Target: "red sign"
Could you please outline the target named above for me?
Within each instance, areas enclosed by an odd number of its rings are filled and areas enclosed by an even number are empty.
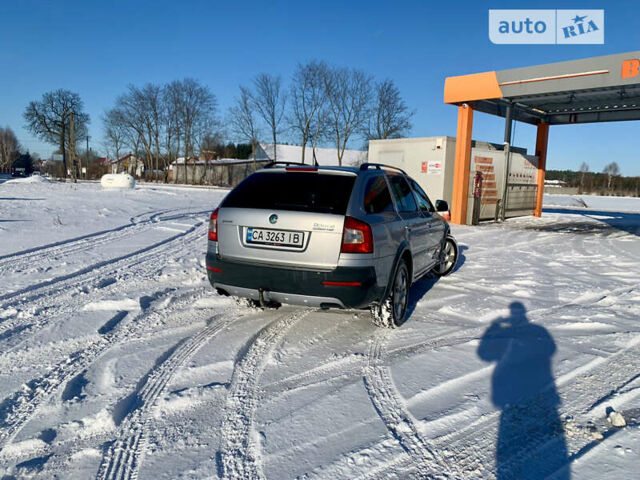
[[[631,60],[626,60],[622,62],[621,78],[631,78],[637,76],[640,72],[640,60],[636,59],[629,59]]]

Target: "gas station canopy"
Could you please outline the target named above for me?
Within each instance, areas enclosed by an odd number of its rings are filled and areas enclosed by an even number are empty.
[[[444,103],[458,104],[474,101],[474,110],[505,117],[508,103],[513,103],[513,119],[531,124],[545,123],[550,125],[629,120],[640,120],[640,50],[626,53],[520,68],[446,78]]]
[[[534,215],[541,216],[549,126],[554,125],[633,120],[640,120],[640,51],[498,71],[494,71],[446,78],[444,90],[444,102],[458,106],[458,121],[452,206],[452,222],[464,223],[467,209],[472,127],[474,111],[505,117],[505,137],[507,172],[512,121],[516,120],[538,126],[535,153],[538,159],[537,199]]]

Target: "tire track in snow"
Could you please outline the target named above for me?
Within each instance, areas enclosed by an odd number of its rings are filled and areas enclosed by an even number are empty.
[[[308,370],[263,386],[263,393],[268,396],[275,395],[333,380],[334,378],[341,377],[346,381],[360,376],[362,370],[368,361],[365,355],[354,353],[347,356],[332,360]],[[461,345],[474,340],[479,340],[486,330],[487,324],[481,326],[463,329],[426,338],[414,343],[386,348],[385,356],[387,361],[441,348]],[[529,310],[528,317],[533,320],[546,315],[552,312],[571,307],[582,307],[596,304],[606,298],[627,294],[635,288],[640,288],[640,284],[633,286],[624,286],[583,299],[579,298],[565,303]]]
[[[135,257],[149,252],[159,247],[163,246],[189,234],[205,223],[201,221],[184,231],[152,244],[139,249],[114,258],[99,261],[93,264],[72,272],[60,275],[51,279],[42,281],[34,285],[28,286],[12,292],[0,295],[0,300],[12,300],[1,305],[1,308],[7,308],[22,303],[33,301],[47,294],[38,291],[51,286],[55,288],[62,289],[56,285],[61,282],[79,277],[83,278],[88,274],[94,274],[95,270],[103,267],[112,265],[123,261],[135,259]]]
[[[368,362],[368,358],[366,354],[353,353],[341,358],[335,359],[308,370],[274,382],[262,387],[263,395],[269,397],[289,392],[293,390],[307,387],[339,378],[346,383],[352,383],[361,380],[362,372]],[[457,346],[479,338],[485,327],[465,330],[458,330],[456,335],[446,334],[430,337],[419,342],[395,347],[386,351],[386,359],[402,358],[408,354],[414,354],[432,350],[439,348]]]
[[[257,441],[253,427],[260,392],[259,385],[260,379],[270,355],[293,325],[309,314],[312,310],[299,310],[275,319],[260,331],[246,351],[236,363],[231,380],[225,408],[225,420],[222,426],[222,439],[220,449],[217,453],[218,466],[224,479],[255,479],[264,478],[260,463]]]
[[[39,264],[49,259],[58,261],[60,257],[66,257],[74,253],[94,249],[98,246],[137,234],[162,222],[191,217],[206,213],[207,212],[187,212],[183,214],[178,214],[165,218],[161,216],[187,209],[169,209],[140,214],[130,219],[130,223],[113,228],[80,236],[2,256],[0,256],[0,273],[4,271],[23,269],[25,265],[31,267],[36,260]]]
[[[11,442],[22,428],[36,413],[39,407],[61,386],[87,368],[107,350],[124,341],[139,334],[151,326],[159,326],[177,310],[190,306],[199,298],[208,293],[204,288],[199,291],[184,293],[168,306],[162,305],[145,310],[132,318],[127,318],[114,329],[90,343],[84,348],[49,369],[46,374],[25,384],[21,390],[6,398],[0,404],[0,453],[7,443]],[[168,297],[173,291],[165,291],[156,300],[164,296]]]
[[[130,218],[130,223],[109,229],[91,233],[84,235],[67,239],[52,243],[23,250],[0,256],[0,267],[2,267],[15,258],[24,258],[28,255],[37,254],[41,255],[48,252],[48,250],[53,251],[58,247],[62,247],[84,242],[91,241],[96,237],[100,237],[124,230],[149,220],[148,219],[138,220],[138,218],[151,214],[151,215],[164,213],[171,210],[167,211],[144,213]]]
[[[63,281],[44,287],[33,294],[29,289],[20,299],[4,304],[2,308],[27,304],[31,309],[42,310],[32,317],[23,318],[17,317],[9,318],[0,322],[0,335],[12,331],[17,333],[6,336],[15,342],[16,336],[27,337],[29,333],[42,327],[53,316],[77,311],[96,297],[100,298],[111,291],[123,289],[122,282],[130,280],[138,284],[146,279],[152,278],[156,269],[166,265],[167,261],[166,253],[170,254],[176,247],[175,242],[180,241],[185,245],[201,239],[203,224],[199,223],[181,234],[175,235],[166,240],[127,255],[85,269],[81,272],[69,276]],[[105,289],[100,287],[105,278],[110,279],[112,275],[118,275],[118,279]],[[88,284],[95,284],[95,289],[87,295],[77,296]],[[4,354],[18,346],[14,342],[11,348],[4,348]],[[103,279],[96,283],[96,278]],[[78,297],[75,301],[72,297]]]
[[[170,356],[150,373],[141,389],[135,394],[138,406],[121,424],[116,439],[105,454],[100,465],[96,478],[100,480],[113,480],[136,479],[141,457],[144,452],[145,436],[150,414],[155,403],[178,368],[185,364],[199,349],[234,322],[238,317],[215,321],[217,314],[208,326],[184,341],[174,350]]]
[[[560,409],[561,418],[566,415],[576,416],[576,409],[586,413],[585,408],[594,404],[596,400],[608,396],[640,371],[640,337],[636,337],[638,342],[606,359],[596,359],[597,365],[592,364],[578,369],[580,373],[566,375],[557,380],[564,407]],[[493,478],[490,471],[483,470],[482,464],[494,462],[495,443],[500,412],[493,412],[451,434],[432,440],[433,447],[447,452],[447,465],[454,465],[454,474],[464,478]],[[445,335],[424,340],[411,345],[398,346],[387,350],[385,359],[400,358],[426,350],[462,344],[480,337],[486,329],[486,326],[459,331],[455,335]],[[529,310],[528,316],[533,321],[551,312],[571,307],[582,307],[598,303],[604,298],[625,295],[640,287],[626,285],[586,299],[578,299],[558,305]],[[311,370],[273,384],[273,388],[283,383],[288,389],[319,383],[311,378],[317,370],[328,378],[350,375],[344,371],[344,367],[353,361],[353,365],[363,364],[362,358],[352,357],[351,362],[343,361],[337,362],[341,372],[334,372],[330,365],[321,365]],[[389,460],[385,465],[373,469],[358,477],[362,479],[386,480],[390,475],[402,472],[398,478],[408,478],[404,475],[416,470],[415,461],[404,452],[402,455]],[[350,468],[350,456],[345,455],[311,473],[306,478],[337,478],[344,473],[344,468]],[[566,440],[571,455],[588,445],[592,437],[583,434]],[[581,399],[571,403],[575,406],[571,411],[566,400],[576,388],[577,383],[582,385]],[[386,448],[379,442],[363,447],[370,456],[372,451],[384,455]],[[458,469],[455,465],[467,463],[466,457],[475,456],[477,460],[473,465]],[[489,432],[478,443],[474,437],[476,430],[480,433],[483,428]],[[467,431],[468,442],[454,439]],[[626,366],[620,370],[617,366],[620,361],[626,361]],[[618,380],[608,373],[614,371]],[[461,455],[456,449],[466,452]],[[599,388],[593,389],[595,383]],[[616,358],[624,353],[624,357]]]
[[[640,370],[640,335],[631,342],[629,346],[605,359],[597,359],[581,369],[579,374],[570,373],[557,379],[558,389],[562,402],[559,412],[559,418],[571,417],[575,419],[573,423],[581,421],[590,411],[592,406],[627,384]],[[494,411],[452,433],[443,436],[432,441],[436,448],[446,448],[451,456],[450,462],[463,478],[495,479],[495,446],[498,435],[498,425],[501,411]],[[558,437],[548,435],[527,440],[527,444],[535,446],[523,454],[515,455],[503,466],[509,471],[519,471],[529,458]],[[569,431],[565,436],[569,458],[599,442],[584,432],[574,434]],[[544,400],[544,392],[513,407],[514,411],[533,411],[538,402]],[[409,458],[400,459],[396,458],[390,462],[396,472],[413,468],[413,462]],[[566,464],[554,463],[551,457],[547,464],[548,470],[543,476],[550,475]],[[387,468],[365,478],[385,479],[389,473]],[[531,472],[531,478],[540,478],[540,472]]]
[[[390,333],[386,331],[377,332],[370,344],[367,354],[367,362],[363,374],[364,384],[372,404],[390,433],[394,436],[409,456],[417,471],[419,478],[450,478],[448,465],[441,457],[434,446],[420,434],[416,421],[409,411],[394,384],[388,367],[383,365],[383,358],[385,354],[385,345]]]

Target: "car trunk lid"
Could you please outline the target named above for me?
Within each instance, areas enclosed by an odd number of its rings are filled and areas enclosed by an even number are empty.
[[[355,174],[326,174],[315,171],[293,172],[280,170],[276,172],[261,171],[249,177],[233,190],[222,203],[218,216],[218,253],[222,259],[244,262],[314,269],[328,270],[336,267],[339,259],[345,215],[355,180]]]

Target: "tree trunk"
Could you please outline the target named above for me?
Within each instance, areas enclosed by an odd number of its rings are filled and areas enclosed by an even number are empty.
[[[188,158],[188,147],[186,143],[185,144],[185,148],[184,167],[184,183],[187,184],[188,184],[188,168],[187,164]]]
[[[160,149],[159,144],[159,138],[157,134],[156,137],[156,173],[156,182],[160,181],[158,177],[159,171]]]
[[[70,154],[72,165],[71,173],[73,182],[77,184],[77,162],[75,152],[75,134],[74,119],[74,115],[71,111],[70,118]]]
[[[61,151],[63,158],[63,176],[66,180],[67,174],[66,150],[65,139],[66,141],[66,130],[65,119],[63,118],[61,130],[60,145]]]
[[[274,162],[277,161],[277,155],[276,132],[275,128],[274,127],[273,134],[273,160]]]
[[[258,170],[257,169],[256,154],[256,146],[257,142],[252,137],[251,141],[252,147],[252,154],[254,171]]]
[[[179,163],[178,165],[177,160],[179,154],[180,148],[180,140],[178,136],[175,153],[176,159],[175,158],[176,163],[175,168],[173,173],[174,175],[174,185],[178,183]]]
[[[305,157],[306,149],[306,145],[308,141],[307,137],[303,133],[302,144],[302,148],[301,163],[304,164],[305,164]]]
[[[319,128],[314,136],[312,148],[313,158],[313,164],[317,166],[318,164],[316,156],[316,149],[319,138],[319,132],[320,134]]]

